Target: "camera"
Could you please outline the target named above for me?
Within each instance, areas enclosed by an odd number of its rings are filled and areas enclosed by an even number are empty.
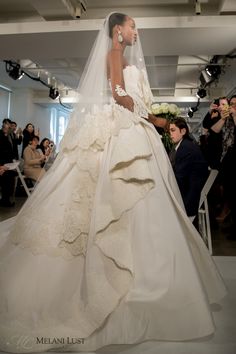
[[[52,141],[49,145],[50,148],[52,149],[54,145]]]

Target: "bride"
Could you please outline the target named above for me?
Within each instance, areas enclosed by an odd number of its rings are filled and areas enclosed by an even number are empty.
[[[187,218],[174,176],[160,138],[150,121],[154,119],[149,110],[152,100],[142,52],[134,20],[126,15],[114,13],[107,17],[95,43],[79,85],[79,102],[71,118],[55,162],[16,217],[1,224],[0,271],[0,351],[17,353],[52,351],[90,351],[111,344],[128,344],[151,340],[183,341],[210,335],[215,331],[209,303],[216,302],[225,295],[225,288],[220,276],[201,238]]]

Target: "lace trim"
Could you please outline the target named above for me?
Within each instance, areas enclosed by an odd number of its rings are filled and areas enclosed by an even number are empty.
[[[28,247],[35,253],[46,253],[53,256],[61,256],[65,258],[70,258],[76,255],[86,255],[88,236],[90,228],[91,214],[100,168],[100,159],[106,143],[113,137],[118,137],[119,141],[116,145],[112,155],[110,169],[107,173],[110,178],[114,192],[108,206],[109,211],[101,208],[102,212],[96,227],[97,233],[109,226],[111,222],[118,221],[123,213],[128,210],[153,187],[154,183],[149,172],[148,161],[151,156],[150,148],[142,143],[144,139],[138,134],[137,130],[131,131],[137,124],[146,123],[141,117],[147,117],[149,112],[139,97],[134,98],[135,108],[134,113],[115,103],[105,106],[100,110],[94,106],[93,110],[94,114],[88,113],[84,123],[77,133],[67,134],[64,141],[56,163],[52,167],[47,176],[47,185],[52,187],[48,189],[48,194],[45,196],[43,180],[38,186],[39,190],[34,192],[35,199],[42,194],[41,201],[38,197],[38,203],[42,204],[30,208],[26,206],[16,222],[15,227],[11,234],[12,241],[22,247]],[[63,200],[60,206],[48,216],[48,211],[44,213],[43,205],[51,198],[52,191],[62,184],[69,174],[75,173],[75,177],[71,180],[72,190]],[[64,175],[58,176],[57,170],[67,157],[69,164],[65,169]],[[127,196],[133,188],[133,197],[127,203]],[[128,140],[132,146],[126,149]],[[58,203],[58,194],[54,202]],[[132,145],[130,140],[131,135],[133,139]],[[116,206],[111,204],[116,200]],[[125,131],[129,132],[126,138]],[[61,215],[60,220],[57,215]],[[35,225],[33,230],[31,225]],[[76,127],[76,119],[74,122]]]
[[[61,256],[68,259],[76,255],[85,255],[86,251],[91,218],[91,214],[100,167],[100,157],[106,143],[111,136],[116,136],[119,140],[113,152],[109,175],[118,187],[111,187],[117,189],[115,200],[119,201],[117,211],[114,215],[107,214],[107,219],[103,216],[99,219],[103,222],[103,227],[97,226],[99,230],[114,220],[118,220],[123,212],[131,208],[136,201],[131,198],[131,204],[124,203],[128,192],[125,181],[135,182],[136,187],[133,191],[137,200],[143,197],[151,187],[151,175],[143,172],[149,170],[145,162],[151,155],[149,148],[142,145],[142,137],[131,131],[142,119],[119,105],[114,104],[109,107],[113,112],[112,116],[103,112],[94,116],[90,115],[88,120],[80,133],[80,142],[75,150],[64,152],[69,162],[69,167],[65,168],[65,174],[59,177],[57,170],[64,159],[61,152],[57,164],[53,165],[52,170],[47,177],[47,186],[61,185],[70,173],[76,175],[71,179],[72,189],[57,208],[49,214],[47,209],[44,213],[44,205],[52,198],[51,204],[53,207],[53,197],[52,192],[55,186],[48,190],[48,195],[45,195],[43,181],[39,185],[34,195],[36,199],[42,193],[42,200],[38,199],[38,206],[26,206],[18,219],[10,236],[13,242],[23,248],[30,248],[34,254],[44,253],[54,256]],[[125,149],[127,142],[133,134],[134,138],[132,146]],[[120,194],[119,190],[124,184],[125,192]],[[58,204],[58,194],[54,202]],[[125,138],[125,130],[129,136]]]
[[[126,92],[120,85],[116,84],[115,87],[115,91],[118,95],[119,96],[127,96],[127,93]]]

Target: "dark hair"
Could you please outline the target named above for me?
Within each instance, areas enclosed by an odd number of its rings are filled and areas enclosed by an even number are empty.
[[[39,143],[39,137],[37,135],[33,135],[30,139],[30,143],[31,142],[36,139],[37,139]]]
[[[7,124],[5,123],[10,124],[13,122],[8,118],[5,118],[4,120],[3,118],[2,124]]]
[[[43,153],[45,154],[45,149],[43,143],[44,145],[44,142],[48,140],[49,144],[50,143],[50,139],[48,138],[43,138],[41,142],[40,141],[40,146],[39,146]]]
[[[227,100],[228,101],[227,97],[223,96],[221,97],[219,97],[218,101],[219,99],[219,103],[220,105],[220,101],[223,100]]]
[[[126,21],[127,15],[120,13],[113,13],[109,18],[109,37],[112,38],[113,34],[113,28],[117,25],[121,25]]]
[[[174,124],[175,125],[181,130],[182,129],[186,129],[186,133],[184,134],[183,138],[192,140],[189,134],[190,134],[188,125],[187,124],[185,119],[180,117],[179,117],[172,119],[170,122],[170,124]]]
[[[11,121],[11,125],[12,124],[18,125],[17,124],[15,121]]]
[[[28,123],[25,128],[27,131],[27,129],[29,126],[30,124],[33,128],[34,130],[34,125],[32,123]]]
[[[236,98],[236,95],[233,95],[229,100],[229,103],[232,99]]]

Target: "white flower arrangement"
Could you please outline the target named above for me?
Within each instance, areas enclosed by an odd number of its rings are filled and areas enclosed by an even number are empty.
[[[178,106],[174,104],[163,103],[159,104],[157,103],[153,103],[151,107],[152,114],[158,117],[165,118],[169,122],[180,115],[180,110]],[[165,129],[161,129],[162,131],[158,133],[160,133],[162,137],[162,141],[168,153],[170,152],[173,145],[173,143],[168,130],[169,123]]]
[[[170,120],[171,119],[176,117],[180,114],[180,110],[178,106],[174,104],[163,103],[159,104],[157,103],[153,103],[151,107],[152,111],[153,114]]]

